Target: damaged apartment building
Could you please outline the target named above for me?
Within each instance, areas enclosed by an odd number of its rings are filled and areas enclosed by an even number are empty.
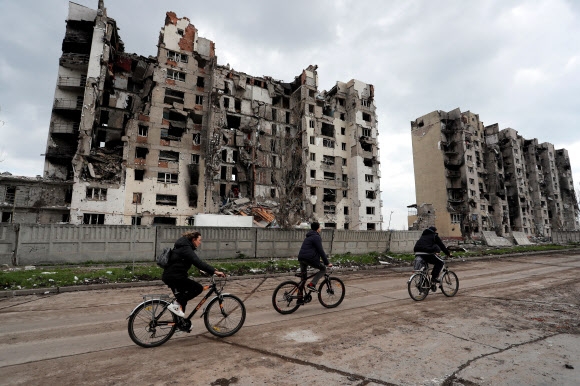
[[[73,182],[70,203],[70,222],[74,224],[152,224],[193,225],[195,213],[214,213],[252,215],[267,219],[270,226],[290,227],[305,221],[318,221],[330,228],[360,230],[381,230],[381,209],[378,135],[373,86],[356,80],[338,82],[328,91],[318,91],[317,66],[308,66],[289,84],[266,76],[252,76],[218,64],[213,42],[200,36],[189,20],[168,12],[160,32],[157,57],[146,57],[126,53],[115,21],[108,17],[102,0],[95,10],[70,2],[45,157],[44,178],[51,181]]]
[[[419,210],[409,220],[411,229],[435,224],[440,234],[450,237],[479,238],[482,231],[495,231],[498,236],[508,236],[513,232],[522,232],[529,236],[550,237],[553,230],[578,230],[578,205],[574,189],[568,152],[564,149],[555,150],[551,143],[539,143],[537,139],[526,140],[511,128],[500,130],[498,124],[484,126],[477,114],[456,109],[449,112],[435,111],[411,122],[411,128],[417,204],[411,205]]]

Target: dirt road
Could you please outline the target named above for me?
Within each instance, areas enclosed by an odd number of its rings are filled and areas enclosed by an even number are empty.
[[[452,261],[450,267],[460,278],[460,290],[454,298],[446,298],[439,291],[420,302],[414,302],[407,294],[408,270],[382,269],[354,272],[334,271],[346,284],[346,300],[336,309],[324,309],[316,300],[290,315],[279,315],[271,307],[271,294],[276,285],[288,277],[254,278],[228,281],[227,291],[244,299],[247,309],[247,319],[243,329],[231,338],[220,339],[208,334],[200,318],[195,318],[193,333],[177,333],[167,344],[155,349],[141,349],[128,338],[125,319],[144,293],[168,293],[164,287],[158,287],[91,291],[42,296],[24,296],[0,300],[0,384],[109,385],[136,384],[269,385],[578,385],[580,377],[580,256],[571,254],[551,254],[542,256],[482,259],[468,262]]]

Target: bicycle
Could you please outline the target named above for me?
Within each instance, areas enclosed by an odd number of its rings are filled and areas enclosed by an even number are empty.
[[[420,269],[415,269],[413,274],[408,281],[408,291],[411,298],[416,301],[421,301],[425,299],[429,293],[429,291],[436,292],[436,283],[432,283],[431,276],[429,273],[429,265],[425,261],[423,267]],[[444,295],[448,297],[452,297],[457,293],[459,286],[459,281],[457,275],[448,269],[447,265],[447,261],[444,260],[444,265],[441,272],[443,273],[441,276],[439,287]]]
[[[191,318],[214,293],[215,295],[204,309],[200,317],[204,316],[204,323],[207,330],[212,334],[218,337],[228,337],[239,331],[245,322],[246,310],[243,301],[234,295],[222,292],[228,278],[216,282],[215,278],[211,276],[210,285],[204,286],[204,290],[209,290],[190,314],[186,318],[180,317],[170,312],[167,308],[176,298],[168,295],[143,295],[143,302],[136,306],[128,317],[128,332],[132,341],[138,345],[147,348],[160,346],[169,340],[177,329],[189,332],[191,327]]]
[[[300,306],[312,302],[312,290],[307,290],[305,285],[307,280],[315,276],[317,271],[309,276],[298,272],[295,276],[302,278],[299,283],[291,280],[283,282],[277,286],[272,295],[272,303],[275,310],[282,314],[289,314],[297,310]],[[334,269],[330,268],[326,271],[324,279],[320,284],[318,288],[318,300],[325,308],[333,308],[338,306],[343,300],[345,296],[345,287],[343,281],[331,275]],[[305,295],[300,296],[301,292]]]

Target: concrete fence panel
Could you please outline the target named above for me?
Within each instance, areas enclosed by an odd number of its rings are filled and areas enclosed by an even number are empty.
[[[422,231],[392,231],[390,242],[390,252],[397,253],[412,253],[415,244],[420,237],[421,237]]]
[[[17,231],[18,225],[8,224],[0,225],[0,264],[5,264],[11,266],[15,264],[15,253],[16,247]]]
[[[257,236],[256,253],[256,257],[260,258],[267,257],[287,257],[298,256],[299,251],[304,240],[308,230],[304,229],[258,229]],[[332,235],[331,231],[322,230],[323,247],[327,253],[331,243]]]
[[[334,230],[333,232],[332,249],[327,253],[338,254],[346,254],[344,253],[361,254],[376,252],[382,253],[386,251],[389,247],[390,232],[383,231],[362,231],[340,230]]]
[[[197,252],[200,258],[205,259],[230,258],[238,257],[241,255],[248,257],[255,257],[256,235],[257,228],[237,228],[215,227],[164,227],[157,227],[157,244],[156,253],[158,253],[164,248],[169,246],[172,247],[177,239],[185,232],[191,230],[195,230],[200,232],[202,236],[202,244]]]
[[[561,244],[570,243],[576,243],[580,242],[580,231],[553,231],[552,234],[552,241],[555,243]]]
[[[109,262],[124,261],[152,261],[155,249],[155,228],[150,227],[87,225],[78,226],[70,225],[50,225],[20,224],[17,246],[17,265],[25,265],[59,263],[77,263],[89,261]]]

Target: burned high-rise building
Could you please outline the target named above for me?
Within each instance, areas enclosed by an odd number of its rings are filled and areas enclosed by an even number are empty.
[[[450,237],[480,237],[482,231],[495,231],[498,236],[507,236],[514,232],[522,232],[529,236],[550,237],[553,230],[578,230],[578,205],[574,190],[568,154],[565,149],[557,150],[549,143],[538,143],[538,139],[526,140],[511,128],[500,130],[497,124],[485,126],[477,114],[456,109],[449,112],[435,111],[411,122],[416,195],[417,205],[432,204],[433,211],[429,212],[431,225],[435,225],[442,235]],[[425,225],[421,218],[417,218],[417,224]]]
[[[260,212],[272,225],[293,226],[304,221],[318,221],[331,228],[361,230],[381,230],[381,210],[378,135],[373,86],[356,80],[338,82],[328,91],[319,91],[317,66],[309,66],[288,83],[265,76],[252,76],[218,64],[214,43],[200,36],[189,20],[168,12],[159,37],[157,57],[147,57],[125,53],[115,21],[108,17],[102,0],[96,11],[70,2],[45,158],[44,178],[73,182],[70,222],[76,224],[192,224],[194,215],[200,213],[239,213],[253,215]]]

